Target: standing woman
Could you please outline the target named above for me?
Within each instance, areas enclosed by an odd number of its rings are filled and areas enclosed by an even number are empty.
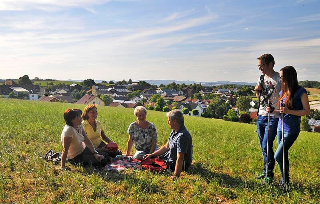
[[[77,109],[67,109],[64,113],[64,118],[67,124],[65,125],[61,135],[61,139],[63,147],[61,159],[61,168],[65,168],[65,164],[67,160],[73,164],[77,164],[103,166],[108,162],[106,158],[95,150],[93,144],[87,136],[81,124],[82,120],[81,115],[81,110]]]
[[[99,151],[107,152],[111,157],[116,157],[114,156],[123,154],[119,150],[112,152],[108,151],[106,144],[113,143],[117,146],[115,142],[113,142],[110,138],[105,135],[104,129],[101,123],[97,120],[96,121],[97,117],[98,114],[96,105],[92,104],[86,106],[83,112],[82,116],[83,120],[82,124],[86,133],[88,137],[92,142],[95,148]]]
[[[131,155],[131,152],[133,144],[134,144],[137,151],[136,152],[133,156],[133,158],[137,159],[142,160],[144,155],[148,154],[152,154],[157,148],[158,150],[157,143],[157,134],[156,127],[151,123],[146,120],[146,116],[147,112],[146,108],[142,106],[137,106],[134,111],[134,113],[135,117],[136,115],[137,121],[130,124],[128,130],[129,138],[127,144],[127,151],[126,156]]]
[[[280,75],[282,88],[281,89],[279,101],[285,105],[278,110],[283,116],[283,121],[281,116],[279,120],[277,133],[278,147],[275,154],[275,160],[277,161],[282,177],[282,184],[287,185],[289,182],[289,168],[288,151],[289,149],[297,138],[300,132],[301,116],[308,115],[310,114],[310,109],[309,102],[306,89],[298,85],[297,73],[294,67],[290,66],[286,66],[280,70]],[[283,143],[284,145],[285,165],[285,169],[283,172]],[[284,126],[284,143],[282,140],[282,122]],[[285,173],[285,179],[284,176],[284,171]]]

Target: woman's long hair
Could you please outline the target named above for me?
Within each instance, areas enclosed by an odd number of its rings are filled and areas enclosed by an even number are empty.
[[[295,92],[298,90],[299,86],[297,77],[297,73],[294,67],[292,66],[286,66],[280,70],[283,73],[282,78],[282,93],[279,99],[279,101],[286,97],[285,102],[284,102],[286,107],[290,109],[293,109],[292,103],[292,99]]]

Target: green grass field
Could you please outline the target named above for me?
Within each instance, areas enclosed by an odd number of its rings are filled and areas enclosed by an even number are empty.
[[[53,163],[44,161],[41,157],[49,150],[62,151],[60,135],[64,125],[63,113],[66,108],[77,108],[84,109],[83,105],[59,103],[35,102],[18,100],[0,99],[0,203],[318,203],[320,199],[320,159],[319,155],[320,135],[316,133],[301,132],[299,137],[289,152],[292,189],[286,192],[274,185],[267,185],[253,178],[261,173],[262,163],[262,158],[254,125],[229,122],[220,120],[186,116],[186,126],[193,136],[194,154],[194,160],[191,169],[175,182],[171,180],[169,172],[156,174],[140,170],[130,170],[120,173],[100,171],[94,169],[68,165],[72,170],[59,171]],[[118,143],[120,150],[125,151],[126,146],[128,125],[135,120],[132,109],[126,109],[106,107],[98,107],[98,118],[104,125],[107,135]],[[156,125],[158,132],[158,142],[161,146],[166,142],[170,132],[164,112],[149,111],[147,116],[148,120]],[[275,171],[275,182],[280,182],[280,174],[277,165]]]

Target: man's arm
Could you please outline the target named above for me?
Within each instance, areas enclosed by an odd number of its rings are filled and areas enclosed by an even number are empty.
[[[182,171],[183,164],[184,158],[185,153],[178,153],[177,156],[177,158],[175,166],[175,170],[173,175],[172,178],[179,177]]]
[[[163,154],[168,151],[169,147],[169,141],[164,145],[160,148],[160,149],[156,151],[151,154],[146,154],[143,158],[144,160],[149,158],[153,156],[158,156]]]

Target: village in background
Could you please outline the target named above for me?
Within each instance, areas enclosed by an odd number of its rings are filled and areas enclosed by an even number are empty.
[[[177,82],[172,80],[169,84],[156,84],[157,80],[149,81],[132,81],[132,79],[119,81],[103,81],[96,83],[94,79],[87,79],[81,82],[73,81],[62,81],[50,79],[41,79],[37,77],[31,80],[27,74],[17,79],[4,79],[0,80],[0,98],[14,98],[18,99],[48,102],[56,102],[82,104],[93,104],[121,108],[134,108],[137,106],[144,106],[149,110],[168,112],[173,109],[180,109],[184,114],[192,116],[200,116],[208,118],[214,118],[237,122],[250,123],[255,123],[257,118],[258,99],[255,95],[254,88],[254,84],[246,83],[227,83],[223,84],[215,83]],[[320,82],[314,81],[299,81],[300,85],[307,88],[311,107],[311,114],[302,118],[301,126],[302,130],[320,132]]]

